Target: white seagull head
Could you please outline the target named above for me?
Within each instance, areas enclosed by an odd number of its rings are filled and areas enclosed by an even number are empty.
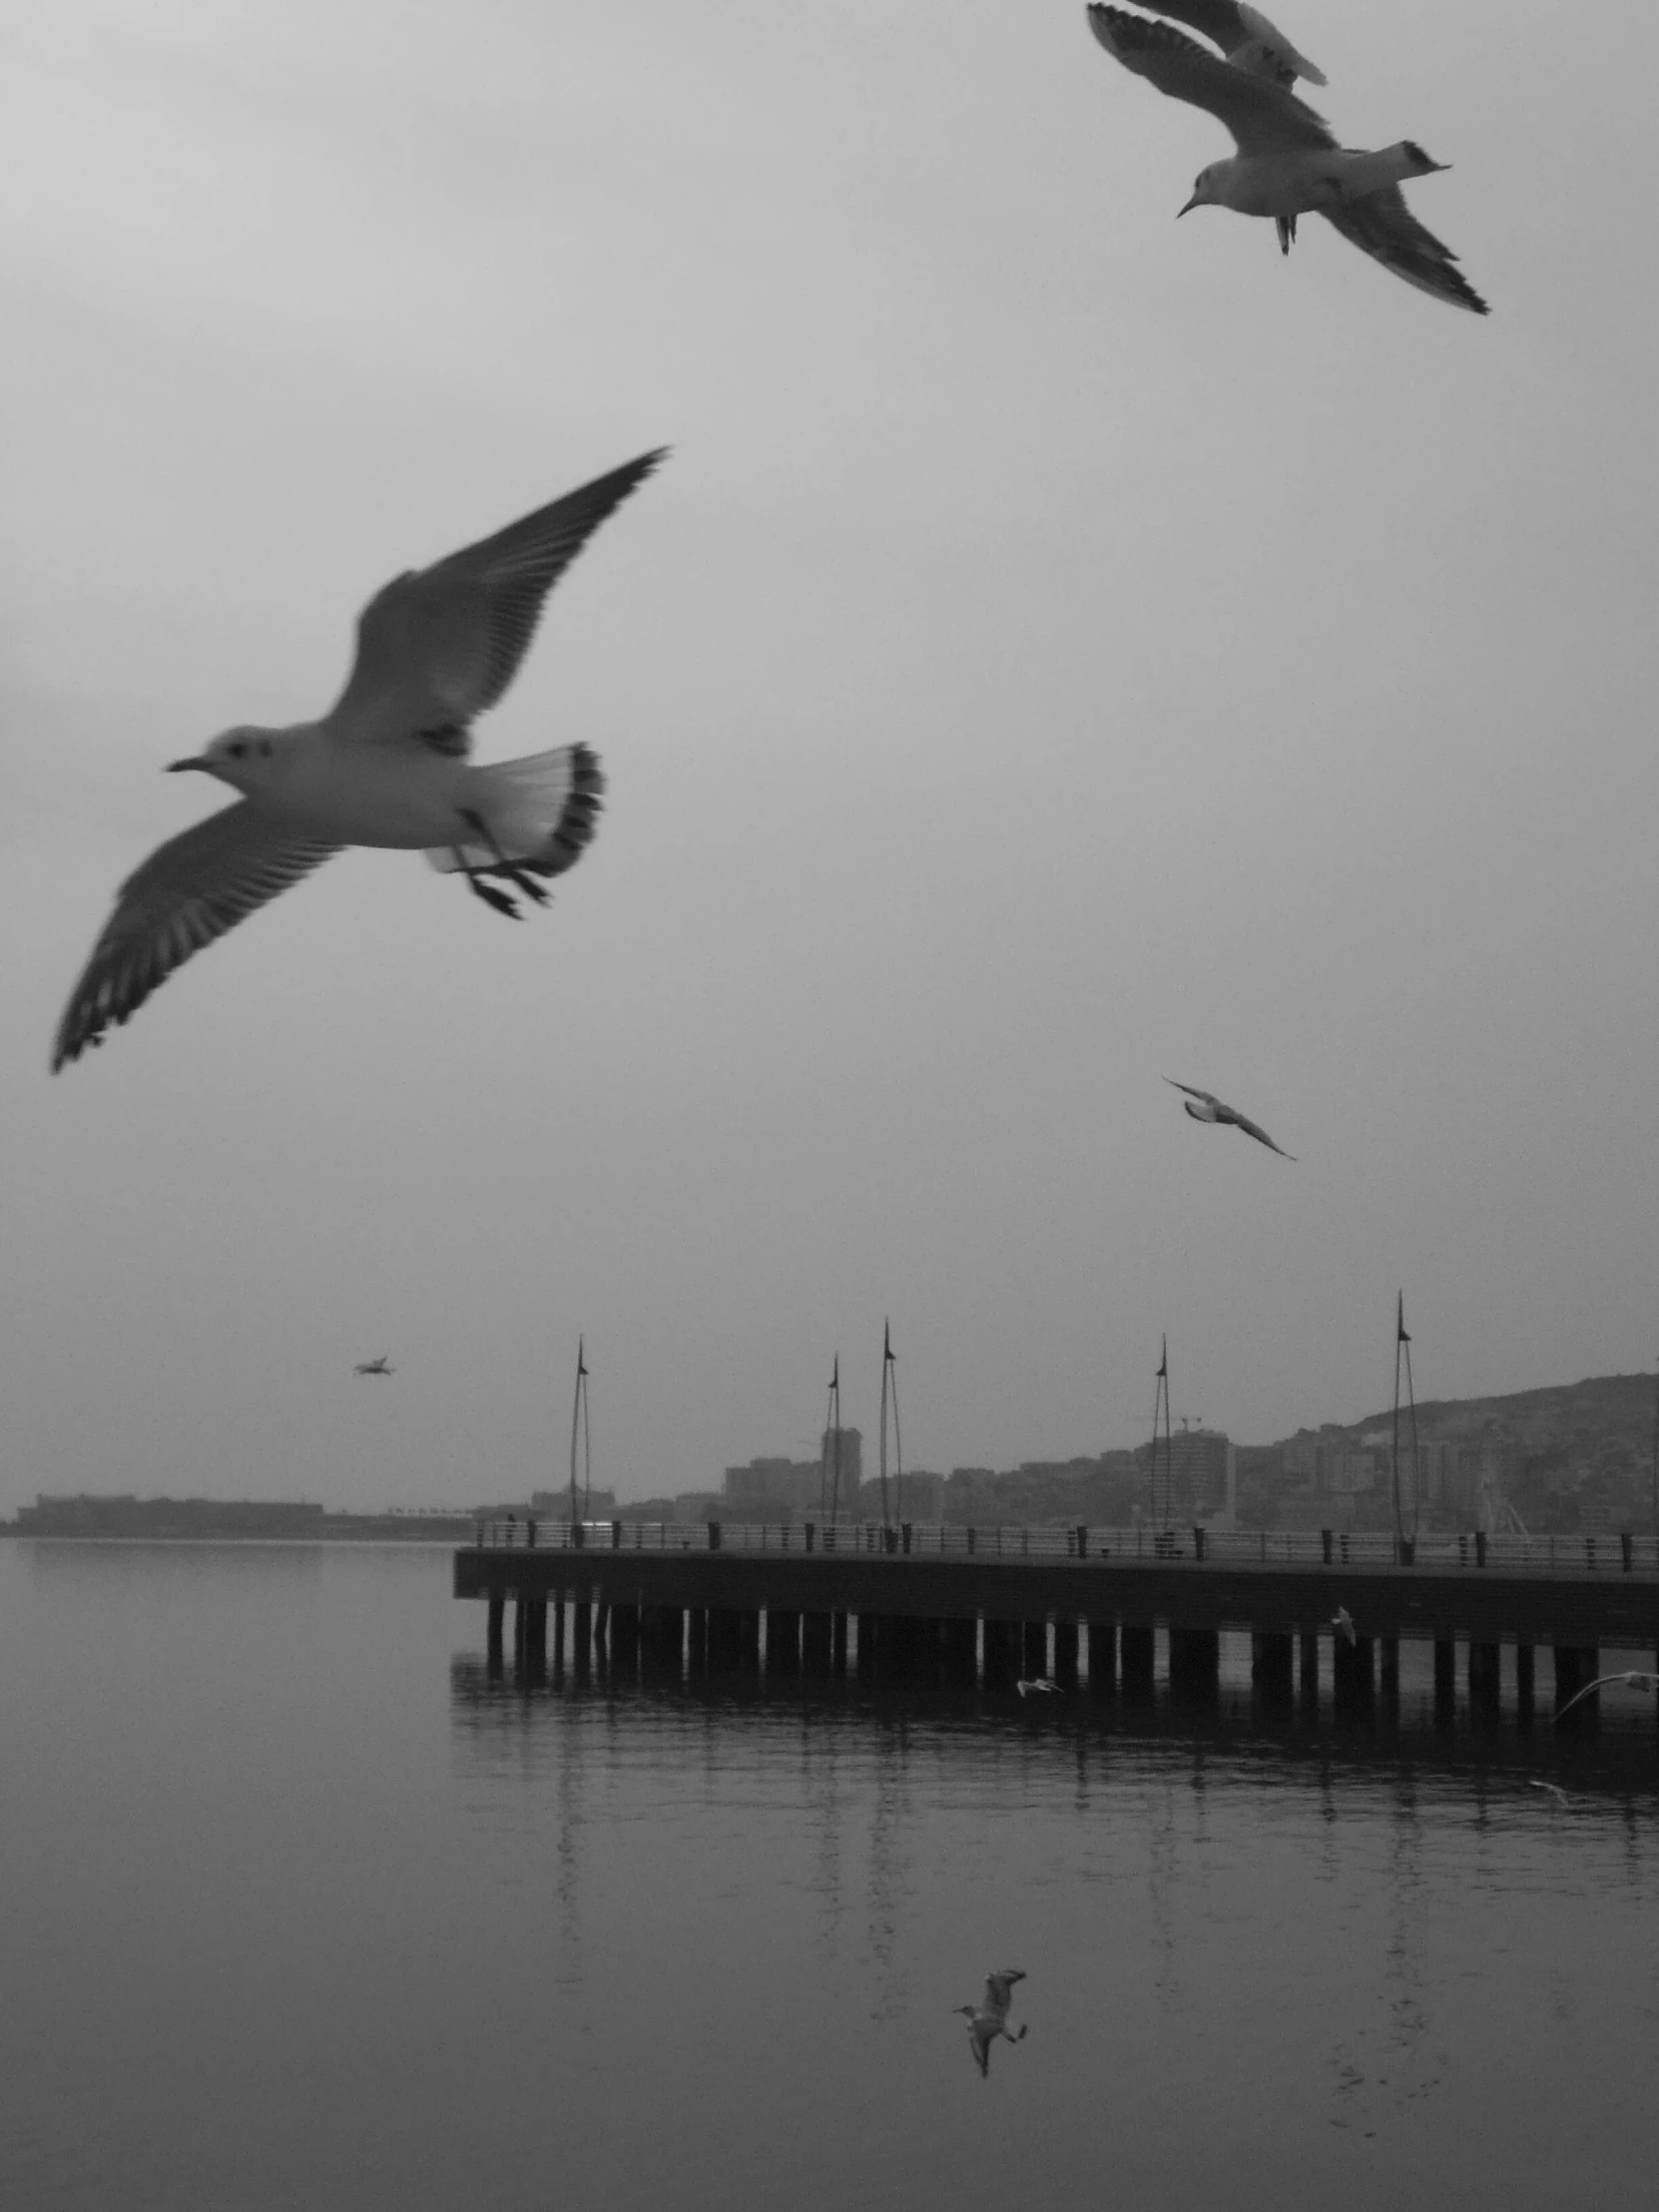
[[[254,726],[238,726],[215,738],[200,754],[168,763],[168,772],[203,771],[248,796],[272,779],[276,742],[282,734]]]
[[[1215,164],[1202,171],[1195,180],[1192,196],[1178,212],[1178,219],[1195,208],[1217,204],[1218,198],[1217,186],[1220,181],[1219,173],[1229,165]]]

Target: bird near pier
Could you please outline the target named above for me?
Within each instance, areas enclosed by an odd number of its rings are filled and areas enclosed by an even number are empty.
[[[1295,1156],[1288,1154],[1256,1123],[1212,1094],[1165,1077],[1167,1083],[1185,1093],[1184,1110],[1193,1119],[1211,1124],[1235,1126],[1254,1139],[1281,1156],[1294,1161]]]
[[[1346,1606],[1339,1606],[1330,1623],[1344,1638],[1351,1647],[1357,1645],[1358,1639],[1355,1623]]]
[[[1659,1689],[1659,1673],[1639,1670],[1625,1670],[1602,1675],[1585,1685],[1559,1707],[1555,1717],[1558,1723],[1576,1706],[1609,1685],[1617,1683],[1634,1688]]]
[[[954,2009],[968,2018],[968,2030],[974,2058],[982,2075],[988,2075],[989,2052],[992,2042],[999,2037],[1013,2043],[1025,2038],[1028,2026],[1022,2022],[1017,2034],[1009,2029],[1008,2020],[1013,1984],[1027,1977],[1021,1969],[1000,1969],[987,1976],[984,1995],[978,2007],[964,2004]]]
[[[1352,244],[1407,282],[1448,303],[1483,315],[1490,310],[1456,268],[1457,257],[1412,216],[1399,189],[1400,183],[1444,170],[1410,139],[1375,151],[1343,148],[1323,120],[1280,81],[1233,65],[1166,24],[1109,5],[1091,4],[1087,16],[1096,41],[1121,64],[1168,96],[1204,109],[1224,124],[1234,138],[1237,154],[1204,168],[1179,216],[1203,206],[1219,206],[1250,216],[1275,219],[1282,252],[1289,254],[1300,214],[1320,213]]]
[[[436,869],[463,874],[471,890],[493,910],[517,918],[517,904],[500,879],[539,905],[549,900],[541,881],[572,867],[594,835],[604,782],[595,755],[581,743],[485,768],[468,765],[472,722],[503,697],[529,648],[548,592],[592,533],[664,458],[649,452],[426,568],[398,575],[369,601],[358,619],[356,660],[342,694],[320,720],[276,728],[238,726],[170,768],[206,773],[236,790],[240,799],[161,845],[127,880],[62,1017],[52,1061],[54,1072],[125,1021],[179,965],[345,845],[421,850]]]

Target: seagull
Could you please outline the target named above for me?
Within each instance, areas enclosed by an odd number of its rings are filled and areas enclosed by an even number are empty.
[[[1605,1685],[1619,1683],[1632,1687],[1659,1689],[1659,1674],[1637,1670],[1629,1670],[1602,1675],[1586,1685],[1559,1707],[1555,1716],[1557,1724],[1576,1705]]]
[[[1556,1785],[1539,1779],[1529,1779],[1528,1786],[1536,1790],[1547,1792],[1559,1808],[1567,1808],[1572,1802],[1566,1792]]]
[[[389,1355],[381,1355],[370,1361],[356,1364],[353,1371],[355,1377],[379,1376],[390,1377],[397,1371],[389,1365]]]
[[[1342,149],[1322,119],[1285,86],[1218,58],[1170,26],[1093,1],[1087,13],[1096,40],[1128,69],[1147,78],[1161,92],[1207,110],[1228,126],[1239,152],[1201,172],[1181,215],[1198,206],[1215,205],[1276,220],[1282,250],[1288,254],[1300,213],[1322,213],[1345,238],[1408,282],[1451,304],[1482,314],[1490,310],[1455,267],[1456,257],[1412,217],[1398,189],[1400,182],[1444,169],[1409,140],[1376,151]]]
[[[1050,1694],[1058,1692],[1059,1686],[1052,1678],[1023,1678],[1016,1681],[1015,1686],[1017,1694],[1023,1698],[1031,1694]]]
[[[978,2008],[965,2004],[954,2009],[967,2017],[974,2058],[982,2074],[988,2076],[989,2045],[999,2036],[1013,2043],[1023,2039],[1028,2031],[1023,2022],[1016,2036],[1006,2025],[1014,1983],[1026,1977],[1020,1969],[1001,1969],[988,1975],[983,2000]]]
[[[1144,0],[1151,13],[1176,19],[1215,44],[1232,66],[1288,87],[1300,77],[1324,88],[1328,81],[1324,73],[1302,55],[1268,18],[1243,0]]]
[[[1357,1645],[1358,1639],[1355,1624],[1346,1606],[1339,1606],[1331,1621],[1331,1625],[1340,1632],[1351,1646]]]
[[[161,845],[127,880],[63,1015],[52,1062],[54,1072],[125,1021],[177,966],[346,844],[421,850],[438,870],[463,873],[471,890],[493,910],[517,918],[517,903],[490,876],[502,877],[538,905],[549,900],[539,880],[572,867],[594,834],[604,781],[595,755],[582,744],[488,767],[468,766],[472,720],[502,698],[531,643],[546,595],[595,529],[665,457],[661,449],[645,454],[423,570],[402,572],[371,599],[358,618],[356,660],[341,696],[321,719],[276,729],[237,726],[170,769],[202,771],[231,786],[242,798]]]
[[[1294,1161],[1295,1157],[1284,1152],[1262,1128],[1212,1094],[1165,1077],[1167,1083],[1185,1093],[1184,1110],[1190,1117],[1202,1122],[1237,1126],[1248,1135],[1282,1156]]]

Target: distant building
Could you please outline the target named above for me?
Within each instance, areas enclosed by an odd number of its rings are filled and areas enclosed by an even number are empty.
[[[817,1509],[823,1471],[817,1462],[796,1462],[780,1457],[756,1457],[744,1466],[728,1466],[724,1476],[723,1503],[733,1517],[766,1520],[789,1520]]]
[[[578,1512],[585,1509],[587,1518],[595,1520],[614,1519],[618,1512],[615,1489],[597,1487],[585,1493],[578,1487],[577,1500]],[[545,1517],[563,1519],[569,1515],[571,1503],[571,1488],[567,1484],[555,1490],[540,1489],[531,1494],[530,1511]]]

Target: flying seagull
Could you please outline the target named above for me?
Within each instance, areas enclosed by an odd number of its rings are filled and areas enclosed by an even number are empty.
[[[1556,1785],[1539,1779],[1529,1779],[1528,1786],[1536,1790],[1548,1793],[1558,1809],[1568,1807],[1572,1802],[1565,1791]]]
[[[1165,1082],[1187,1094],[1184,1100],[1184,1110],[1191,1117],[1202,1122],[1236,1126],[1253,1138],[1282,1156],[1294,1161],[1295,1157],[1284,1152],[1263,1129],[1212,1094],[1165,1077]]]
[[[381,1355],[372,1360],[355,1364],[353,1371],[355,1377],[379,1376],[390,1377],[397,1371],[389,1365],[389,1355]]]
[[[1456,257],[1412,217],[1398,189],[1400,182],[1444,169],[1408,140],[1375,152],[1343,149],[1320,117],[1283,85],[1225,62],[1168,25],[1106,5],[1090,4],[1087,15],[1096,40],[1119,61],[1167,95],[1207,110],[1225,124],[1237,143],[1237,155],[1202,170],[1181,215],[1198,206],[1217,205],[1276,221],[1282,248],[1288,254],[1300,213],[1322,213],[1345,238],[1408,282],[1447,302],[1484,315],[1488,307],[1456,269]]]
[[[539,881],[572,867],[594,834],[604,780],[593,752],[581,744],[481,769],[467,765],[472,720],[502,698],[531,643],[547,593],[595,529],[664,458],[662,449],[646,454],[427,568],[398,575],[369,601],[358,619],[356,661],[341,696],[321,719],[277,729],[238,726],[170,769],[204,771],[242,794],[240,800],[163,844],[127,879],[62,1019],[52,1061],[54,1072],[128,1018],[177,966],[347,844],[421,850],[439,871],[461,871],[475,894],[500,913],[517,917],[517,903],[488,876],[500,876],[539,905],[549,898]]]
[[[1018,1695],[1023,1698],[1033,1694],[1057,1694],[1059,1689],[1058,1683],[1051,1678],[1022,1678],[1016,1681],[1015,1688]]]
[[[1145,5],[1156,15],[1171,17],[1214,43],[1232,66],[1289,87],[1300,77],[1322,87],[1329,82],[1323,72],[1305,58],[1268,18],[1244,0],[1145,0]]]
[[[1339,1606],[1330,1624],[1341,1633],[1351,1647],[1357,1645],[1358,1637],[1353,1619],[1346,1606]]]
[[[988,1975],[983,1999],[978,2007],[963,2005],[954,2009],[966,2016],[974,2057],[982,2075],[988,2075],[989,2046],[999,2036],[1013,2043],[1024,2038],[1028,2028],[1023,2023],[1017,2035],[1009,2030],[1007,2023],[1013,1984],[1026,1976],[1020,1969],[1001,1969]]]
[[[1583,1687],[1559,1707],[1555,1716],[1557,1723],[1576,1705],[1608,1684],[1622,1683],[1626,1686],[1659,1689],[1659,1674],[1637,1670],[1630,1670],[1602,1675]]]

